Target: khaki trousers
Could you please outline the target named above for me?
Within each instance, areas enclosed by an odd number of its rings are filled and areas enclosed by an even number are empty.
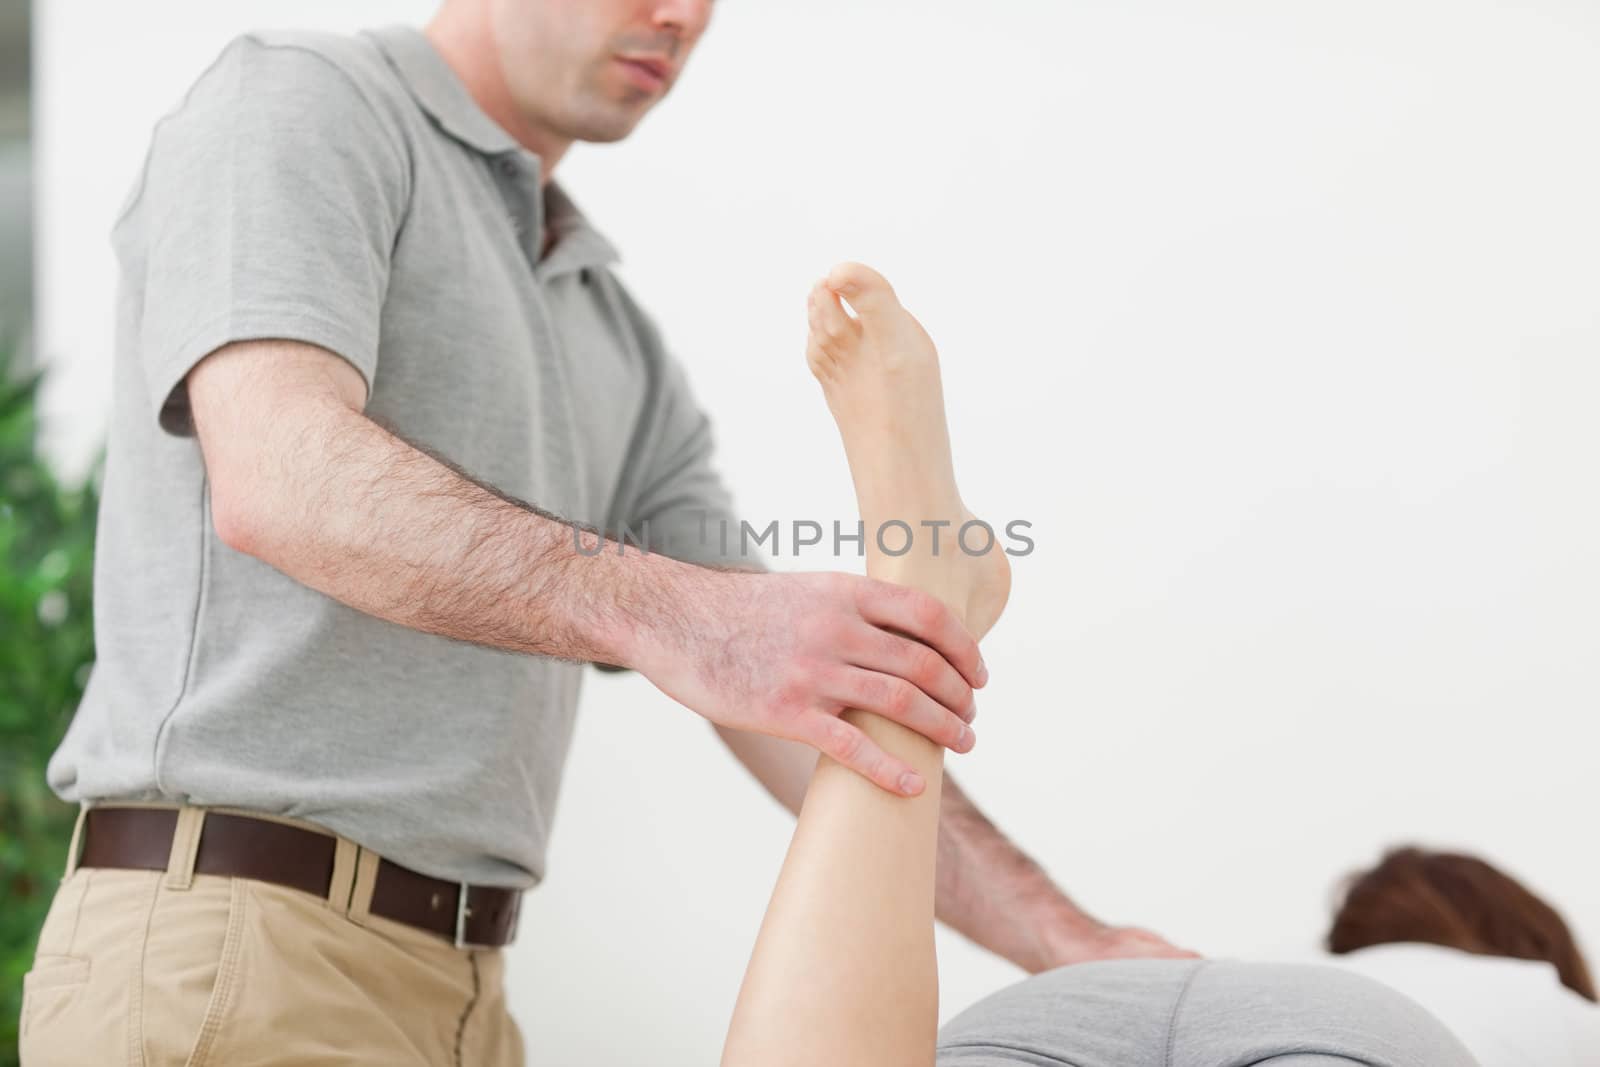
[[[82,868],[76,862],[86,805],[80,812],[66,868],[40,935],[33,969],[25,976],[19,1040],[22,1067],[205,1067],[319,1067],[323,1065],[523,1067],[522,1035],[506,1007],[501,949],[468,948],[368,911],[378,855],[311,823],[272,817],[337,839],[334,875],[327,899],[254,879],[193,873],[194,858],[205,809],[182,806],[167,871]]]

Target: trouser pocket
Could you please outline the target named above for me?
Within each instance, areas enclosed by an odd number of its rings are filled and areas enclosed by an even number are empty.
[[[241,880],[198,875],[188,890],[163,887],[164,872],[80,867],[59,889],[42,932],[34,967],[25,980],[25,999],[18,1033],[22,1067],[82,1067],[87,1064],[150,1067],[199,1067],[231,1003],[245,906]]]
[[[51,1019],[64,1013],[74,997],[87,982],[90,970],[88,959],[70,956],[37,954],[32,969],[23,975],[21,1008],[19,1022],[19,1046],[25,1045],[34,1022],[48,1028],[51,1024]]]
[[[237,992],[243,929],[247,920],[248,894],[244,879],[198,875],[186,891],[159,886],[144,947],[140,980],[134,985],[132,1018],[139,1027],[134,1047],[142,1049],[141,1067],[202,1067],[207,1064],[219,1029],[225,1023]]]
[[[49,1046],[50,1037],[71,1028],[61,1021],[69,1016],[88,984],[91,974],[90,959],[72,953],[74,928],[88,879],[82,872],[62,881],[53,896],[38,937],[32,967],[22,978],[22,998],[18,1022],[19,1056],[24,1067],[46,1067],[51,1064],[82,1062],[69,1050],[59,1049],[52,1051]]]

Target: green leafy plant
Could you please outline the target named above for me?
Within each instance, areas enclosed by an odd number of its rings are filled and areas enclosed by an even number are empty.
[[[44,373],[36,371],[18,380],[11,366],[17,350],[0,342],[0,557],[5,563],[0,575],[0,1067],[15,1067],[22,975],[31,967],[37,936],[61,876],[77,808],[57,799],[46,785],[45,768],[81,698],[95,654],[92,615],[93,554],[103,448],[82,486],[64,486],[38,451],[37,395]]]

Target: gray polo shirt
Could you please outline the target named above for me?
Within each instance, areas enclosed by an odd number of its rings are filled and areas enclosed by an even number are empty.
[[[418,30],[396,28],[350,36],[257,33],[236,39],[156,129],[144,168],[112,234],[121,269],[113,405],[94,579],[97,658],[78,714],[48,768],[49,783],[64,800],[157,799],[247,808],[313,820],[416,870],[441,877],[525,888],[539,881],[578,695],[581,667],[428,635],[356,611],[223,544],[211,523],[207,478],[182,381],[196,361],[228,342],[275,337],[317,344],[349,361],[369,385],[368,415],[505,492],[594,527],[648,529],[653,547],[696,562],[719,562],[717,537],[702,538],[703,522],[731,519],[729,500],[711,464],[711,430],[654,328],[609,269],[617,254],[554,182],[541,188],[539,163],[484,113]],[[541,257],[544,226],[558,239]]]

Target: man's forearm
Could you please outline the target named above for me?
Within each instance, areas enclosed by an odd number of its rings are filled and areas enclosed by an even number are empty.
[[[943,784],[936,873],[936,906],[939,919],[978,944],[1033,973],[1060,963],[1063,944],[1089,939],[1104,927],[1067,897],[1040,866],[1000,832],[947,773]]]
[[[600,537],[477,480],[364,415],[365,385],[356,368],[314,345],[259,340],[229,344],[203,358],[185,378],[204,464],[211,519],[221,542],[352,608],[412,629],[515,652],[631,667],[672,699],[714,723],[801,741],[893,794],[915,794],[917,780],[841,715],[848,707],[873,712],[948,748],[966,745],[973,689],[985,681],[977,648],[949,607],[928,593],[834,572],[770,575],[697,565]],[[675,497],[638,507],[641,528],[686,500]],[[913,686],[921,699],[903,699]]]
[[[646,621],[672,609],[674,584],[685,565],[630,549],[620,558],[617,543],[600,538],[478,482],[446,460],[420,450],[361,413],[342,408],[273,428],[283,438],[261,454],[276,456],[272,473],[251,480],[252,498],[229,526],[231,543],[299,581],[357,609],[404,626],[476,644],[567,659],[626,664],[631,640]]]

